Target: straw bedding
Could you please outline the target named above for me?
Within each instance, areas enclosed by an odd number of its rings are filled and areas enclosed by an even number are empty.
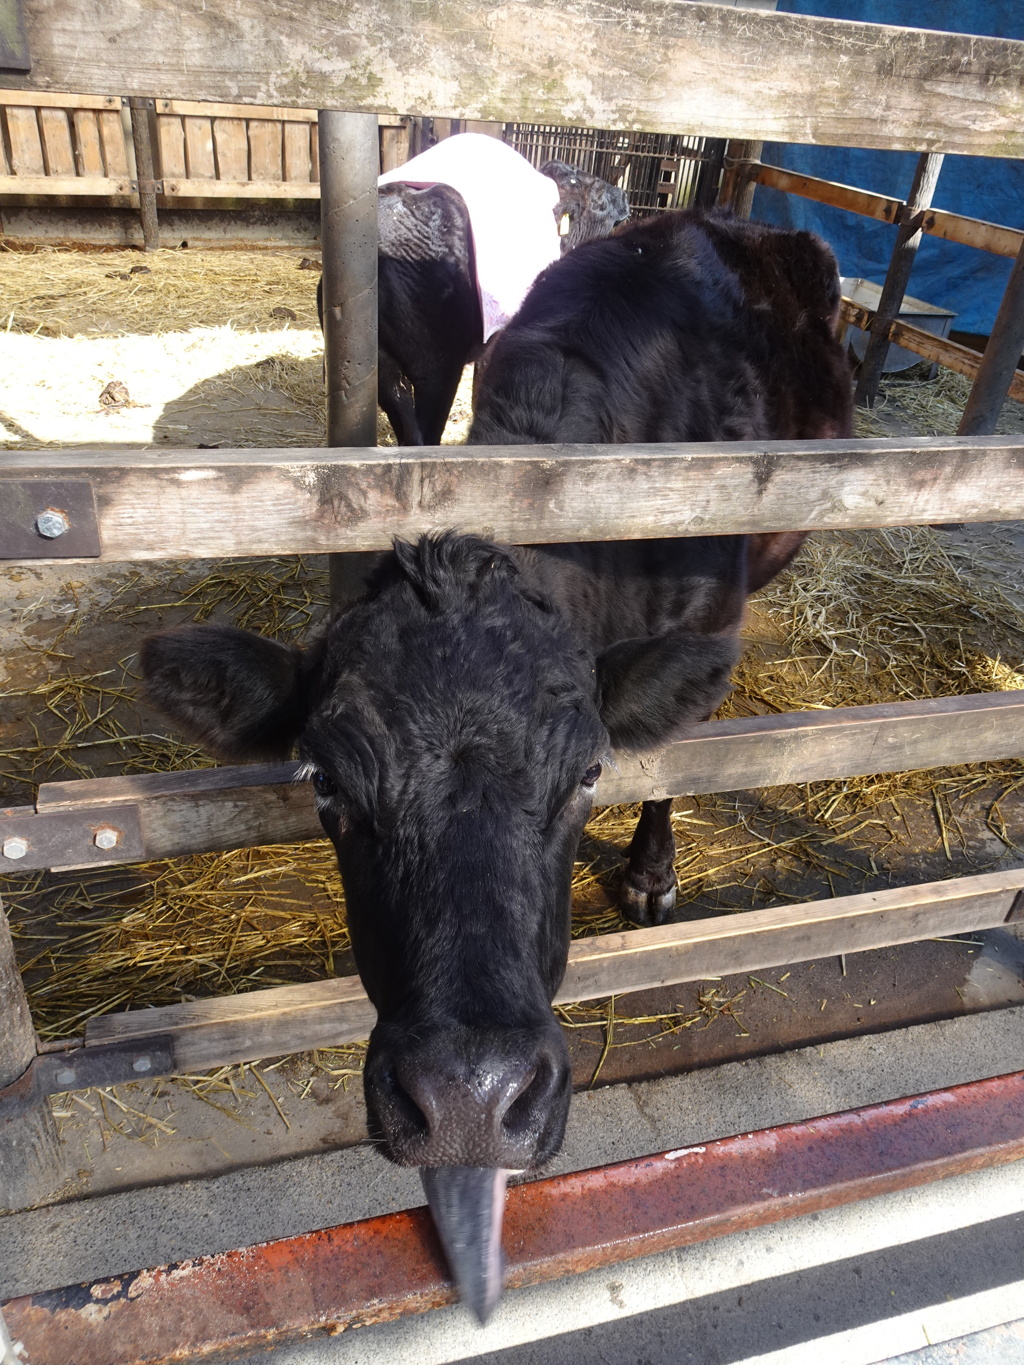
[[[152,260],[152,274],[112,280],[106,274],[143,260],[136,253],[0,255],[0,292],[11,301],[0,356],[5,367],[0,412],[10,446],[61,443],[67,430],[43,422],[58,387],[96,399],[103,382],[121,378],[134,399],[154,405],[109,417],[79,406],[66,421],[89,439],[131,439],[148,424],[149,439],[194,445],[198,406],[183,404],[181,384],[211,406],[210,429],[224,431],[224,406],[236,401],[231,444],[314,444],[322,438],[323,410],[313,296],[316,274],[299,270],[296,253],[160,253]],[[351,971],[342,895],[329,844],[317,843],[189,857],[116,871],[10,877],[3,889],[39,1030],[44,1039],[74,1035],[96,1014]],[[795,564],[752,603],[747,650],[724,716],[1024,687],[1024,636],[1017,590],[1020,550],[1012,527],[955,535],[925,528],[815,535]],[[26,674],[8,677],[6,749],[0,768],[4,802],[31,800],[30,784],[60,776],[192,767],[207,760],[140,711],[134,697],[134,643],[152,624],[212,617],[298,639],[324,619],[326,563],[285,560],[180,565],[124,570],[95,594],[84,580],[61,594],[82,607],[40,622]],[[1013,847],[1002,809],[1024,783],[1024,765],[1016,762],[678,800],[675,816],[682,915],[694,917],[902,881],[923,853],[941,857],[950,875],[989,865]],[[597,810],[584,838],[574,882],[576,934],[620,928],[612,885],[637,812],[627,807]],[[859,417],[862,435],[894,421],[926,434],[955,428],[963,383],[945,372],[936,384],[888,382],[886,406]],[[738,997],[707,983],[679,993],[693,1001],[673,1014],[631,1021],[648,1034],[738,1020]],[[623,1020],[612,1004],[563,1011],[567,1024],[605,1024],[605,1051]],[[162,389],[153,386],[145,340],[182,363]],[[90,658],[83,642],[102,625],[113,636],[102,658]],[[448,440],[465,431],[469,397],[465,385]],[[9,570],[0,602],[16,599],[17,573]],[[296,321],[270,318],[275,307],[291,308]],[[275,426],[270,408],[288,409]],[[1016,404],[1004,423],[1020,423]]]

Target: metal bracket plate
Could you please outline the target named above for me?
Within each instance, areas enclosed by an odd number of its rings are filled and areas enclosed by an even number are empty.
[[[92,483],[87,479],[4,479],[0,480],[0,559],[23,560],[39,559],[94,558],[100,555],[99,531]],[[46,536],[38,528],[42,517],[42,524],[52,533]]]
[[[0,1119],[15,1118],[34,1107],[48,1095],[96,1087],[103,1087],[173,1074],[175,1068],[173,1036],[169,1035],[154,1035],[149,1038],[90,1047],[81,1047],[37,1056],[18,1080],[0,1092]]]
[[[30,807],[0,809],[0,872],[7,874],[45,869],[59,870],[104,866],[146,860],[139,806],[130,803],[81,810],[37,813]]]
[[[0,70],[8,72],[28,72],[31,68],[31,64],[22,4],[22,0],[0,0]]]

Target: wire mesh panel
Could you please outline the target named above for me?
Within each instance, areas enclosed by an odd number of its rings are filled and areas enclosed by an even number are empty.
[[[708,207],[714,203],[720,177],[725,144],[723,140],[668,134],[573,128],[547,124],[508,123],[505,127],[505,140],[537,167],[549,160],[560,160],[621,187],[625,193],[635,216],[640,217],[668,209],[696,206]]]

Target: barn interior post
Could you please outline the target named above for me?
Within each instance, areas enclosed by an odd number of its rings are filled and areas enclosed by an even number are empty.
[[[889,344],[888,329],[899,313],[922,236],[922,220],[924,213],[930,206],[943,160],[942,154],[927,153],[920,155],[908,200],[900,216],[897,238],[873,321],[865,355],[861,365],[855,395],[856,405],[871,407],[875,401]]]
[[[327,446],[376,446],[377,396],[377,180],[379,173],[379,141],[376,115],[320,110],[318,116],[321,193],[321,231],[323,270],[323,321],[328,415]],[[371,553],[330,554],[330,590],[332,610],[336,613],[360,593],[365,573],[377,557]]]
[[[145,251],[156,250],[160,244],[159,228],[156,204],[156,178],[154,169],[153,144],[150,118],[154,108],[154,100],[141,97],[132,97],[129,102],[139,201],[139,210]]]
[[[988,435],[994,432],[1024,347],[1024,245],[1022,245],[1012,269],[996,319],[958,428],[959,435]]]

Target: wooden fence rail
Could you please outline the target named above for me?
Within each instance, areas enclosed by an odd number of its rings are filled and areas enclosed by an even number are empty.
[[[823,957],[995,927],[1019,918],[1024,888],[1024,868],[761,910],[577,940],[570,948],[567,972],[554,1000],[566,1003],[774,967]],[[42,1054],[6,1096],[0,1091],[0,1112],[46,1094],[95,1084],[98,1072],[106,1085],[138,1076],[180,1073],[358,1041],[368,1036],[376,1015],[357,977],[344,977],[97,1017],[87,1024],[83,1046],[55,1055]]]
[[[596,797],[597,805],[615,804],[994,760],[1024,756],[1024,691],[1004,692],[724,720],[695,726],[690,736],[654,754],[618,755],[601,776]],[[224,767],[41,784],[35,805],[0,812],[0,849],[10,838],[22,838],[26,847],[15,860],[0,855],[0,872],[25,872],[36,869],[99,866],[324,837],[308,783],[295,783],[296,763]],[[111,849],[97,847],[94,836],[102,827],[118,837]]]
[[[69,90],[192,100],[205,99],[489,120],[554,123],[775,141],[942,151],[991,156],[1024,157],[1024,43],[980,37],[666,0],[582,0],[568,7],[560,0],[529,0],[498,7],[480,0],[437,0],[381,6],[374,0],[287,0],[270,7],[256,0],[211,5],[204,0],[26,0],[26,26],[32,64],[30,75],[6,80],[13,88]]]
[[[169,450],[132,449],[9,451],[0,470],[0,560],[92,558],[108,561],[385,550],[395,535],[406,537],[458,525],[507,543],[551,543],[1024,518],[1024,441],[1019,437],[939,438],[686,444],[377,448],[325,451],[321,449]],[[47,540],[34,529],[37,516],[48,508],[77,507],[65,536]]]

